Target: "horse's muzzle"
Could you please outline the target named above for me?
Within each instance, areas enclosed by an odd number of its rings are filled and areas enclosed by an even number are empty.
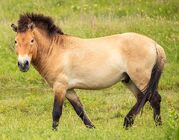
[[[27,72],[29,70],[30,64],[28,60],[26,60],[23,62],[18,61],[18,65],[19,69],[23,72]]]

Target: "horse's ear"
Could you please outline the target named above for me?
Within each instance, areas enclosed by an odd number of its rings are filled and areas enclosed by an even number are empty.
[[[15,24],[11,24],[11,26],[13,30],[13,31],[17,32],[17,26]]]
[[[35,26],[36,25],[32,22],[33,23],[28,24],[28,29],[33,30]]]

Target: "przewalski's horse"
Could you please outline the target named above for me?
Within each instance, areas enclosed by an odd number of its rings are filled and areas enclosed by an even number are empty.
[[[103,37],[97,38],[87,39],[66,35],[56,26],[51,18],[38,14],[31,14],[27,14],[21,15],[18,21],[18,26],[12,24],[13,30],[17,33],[15,40],[16,52],[18,56],[18,66],[20,70],[24,72],[28,71],[31,63],[35,68],[54,90],[55,95],[52,115],[53,117],[53,128],[56,129],[59,123],[59,120],[61,116],[64,99],[66,97],[69,101],[78,115],[87,127],[91,128],[95,127],[87,116],[79,99],[75,92],[75,89],[100,89],[109,87],[121,81],[124,84],[133,92],[137,101],[136,103],[125,117],[124,122],[124,127],[132,126],[134,119],[137,114],[147,101],[149,101],[154,111],[154,119],[157,125],[161,125],[160,108],[161,97],[156,89],[163,69],[166,58],[163,48],[150,38],[136,33],[126,33]]]

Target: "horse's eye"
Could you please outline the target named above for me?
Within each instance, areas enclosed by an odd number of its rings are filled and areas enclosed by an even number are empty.
[[[15,44],[17,44],[17,41],[15,39]]]
[[[31,42],[32,44],[34,41],[34,39],[32,39]]]

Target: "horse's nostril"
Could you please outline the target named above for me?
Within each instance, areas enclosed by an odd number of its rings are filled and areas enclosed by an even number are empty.
[[[19,67],[21,65],[19,61],[18,64]]]
[[[26,60],[24,63],[25,66],[28,66],[29,64],[28,60],[27,62]]]

